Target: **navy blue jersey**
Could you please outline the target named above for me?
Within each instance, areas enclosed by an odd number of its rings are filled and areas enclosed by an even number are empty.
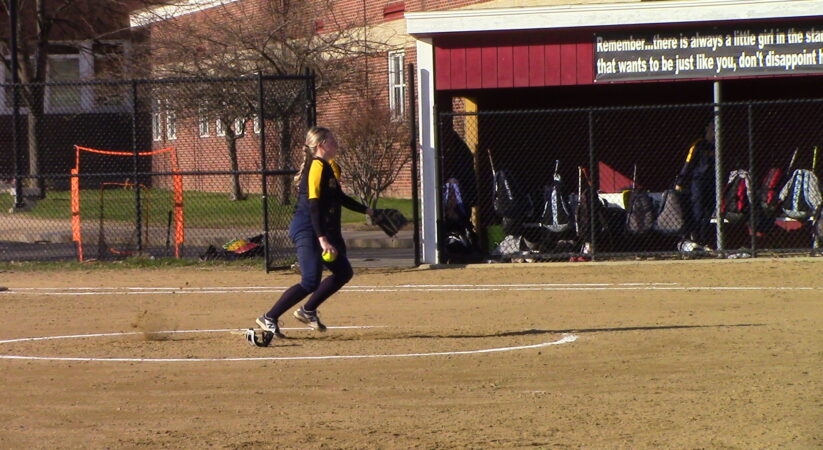
[[[688,182],[713,183],[715,175],[715,163],[714,144],[704,139],[699,139],[693,143],[689,150],[684,164],[677,178],[676,183],[681,186],[688,186]]]
[[[327,161],[316,156],[304,168],[298,188],[298,199],[295,209],[295,214],[290,227],[292,237],[302,231],[313,231],[318,238],[323,236],[337,238],[341,237],[341,206],[364,214],[367,208],[360,203],[343,193],[339,183],[340,169],[334,160]]]

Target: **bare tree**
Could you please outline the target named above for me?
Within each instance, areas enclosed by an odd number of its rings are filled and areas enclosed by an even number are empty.
[[[385,103],[375,99],[366,97],[355,101],[348,106],[348,110],[359,111],[339,126],[339,138],[342,150],[337,159],[344,168],[343,175],[347,184],[358,197],[371,208],[375,208],[380,197],[397,179],[402,170],[411,160],[411,153],[401,145],[408,141],[408,128],[406,121],[396,119]]]
[[[173,18],[159,16],[149,19],[144,61],[150,61],[152,77],[238,77],[260,73],[268,75],[295,75],[311,71],[316,74],[316,88],[318,92],[342,88],[356,80],[363,68],[351,63],[353,58],[376,51],[380,45],[363,38],[364,29],[333,15],[333,0],[248,0],[221,4],[195,14]],[[266,89],[263,107],[267,128],[273,128],[279,138],[277,153],[273,159],[278,168],[293,168],[292,155],[302,139],[301,120],[306,114],[306,101],[303,85],[295,84],[289,89]],[[232,90],[229,96],[217,83],[208,87],[176,93],[176,101],[186,105],[189,112],[197,111],[196,104],[207,98],[208,112],[213,116],[224,114],[227,109],[234,118],[256,116],[258,101],[256,89]],[[281,202],[290,202],[291,182],[290,177],[281,177]],[[236,152],[232,151],[232,137],[226,135],[230,159],[236,160]]]
[[[20,95],[21,107],[25,108],[27,120],[28,175],[37,175],[41,172],[40,161],[40,140],[45,101],[49,56],[69,51],[78,52],[84,51],[71,43],[83,40],[94,40],[117,37],[129,29],[128,13],[139,2],[154,2],[154,0],[17,0],[17,18],[16,22],[18,75],[21,83]],[[0,32],[0,55],[8,73],[12,73],[10,31],[3,28]],[[39,187],[41,196],[45,195],[42,179],[38,180],[31,179],[26,183],[31,187]],[[0,0],[0,10],[10,19],[10,0]],[[154,3],[159,3],[165,0],[158,0]]]

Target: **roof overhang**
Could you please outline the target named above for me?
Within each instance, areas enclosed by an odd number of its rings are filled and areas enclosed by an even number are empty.
[[[130,15],[130,27],[137,28],[146,26],[156,22],[173,19],[181,16],[228,4],[234,3],[239,0],[181,0],[168,5],[164,5],[140,9],[133,11]]]
[[[599,4],[490,9],[470,9],[412,13],[406,13],[407,31],[411,35],[423,36],[442,33],[455,33],[495,31],[548,29],[677,23],[706,22],[823,17],[823,0],[691,0],[687,1],[666,1],[635,3]]]

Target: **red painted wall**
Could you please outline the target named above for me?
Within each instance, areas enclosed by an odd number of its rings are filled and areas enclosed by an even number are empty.
[[[436,89],[441,90],[473,89],[575,85],[593,84],[593,46],[591,33],[581,32],[545,32],[486,33],[481,35],[469,35],[440,37],[435,40]]]

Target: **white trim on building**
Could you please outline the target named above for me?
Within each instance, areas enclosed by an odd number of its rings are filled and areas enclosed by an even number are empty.
[[[130,15],[130,25],[132,28],[137,27],[142,27],[157,22],[171,19],[215,7],[227,5],[235,2],[239,0],[186,0],[188,1],[176,2],[171,5],[143,9]]]
[[[414,35],[427,35],[437,33],[521,30],[651,24],[728,21],[785,18],[795,18],[819,16],[823,14],[823,0],[692,0],[688,1],[666,1],[635,3],[572,5],[563,6],[458,10],[411,13],[405,15],[408,33]]]
[[[162,101],[159,99],[153,99],[152,104],[151,120],[152,130],[152,137],[153,141],[163,141],[163,125],[161,113],[162,111]]]
[[[167,140],[177,140],[177,121],[176,112],[174,106],[172,102],[167,100],[165,103],[166,127],[166,136]]]
[[[434,48],[432,39],[418,39],[416,47],[418,61],[416,76],[418,87],[419,116],[418,120],[421,169],[421,202],[422,206],[421,215],[421,262],[430,264],[439,263],[439,256],[437,246],[437,219],[440,202],[438,195],[437,176],[436,169],[437,157],[435,149],[435,127],[436,121],[434,109]]]
[[[226,136],[226,125],[223,121],[223,120],[219,118],[215,120],[215,135],[219,137],[223,137]]]
[[[389,108],[394,119],[401,119],[405,117],[406,81],[405,58],[405,50],[389,51],[387,55],[388,61],[388,82]]]
[[[205,107],[200,107],[198,111],[198,131],[199,137],[204,138],[210,137],[210,120],[207,111]]]
[[[246,119],[241,117],[234,120],[233,125],[233,130],[236,137],[241,137],[245,135],[245,129]]]

